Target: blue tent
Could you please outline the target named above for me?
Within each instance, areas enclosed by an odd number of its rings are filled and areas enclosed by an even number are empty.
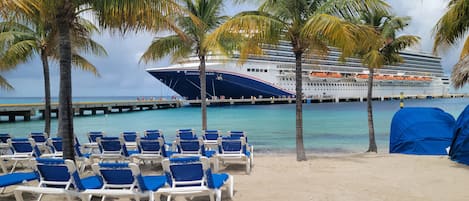
[[[449,155],[452,160],[469,165],[469,104],[465,109],[460,115],[456,123],[454,131],[454,135]]]
[[[390,142],[390,153],[398,153],[424,155],[446,155],[446,148],[450,146],[452,139],[455,120],[453,116],[438,108],[431,108],[407,107],[399,110],[394,116],[391,123]]]

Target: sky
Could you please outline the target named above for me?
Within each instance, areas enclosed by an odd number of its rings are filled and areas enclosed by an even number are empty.
[[[108,53],[108,57],[97,57],[90,55],[85,55],[98,69],[101,76],[97,77],[90,73],[79,70],[73,70],[72,77],[73,96],[168,96],[177,95],[172,90],[165,86],[145,71],[146,68],[159,67],[170,65],[169,59],[147,64],[139,63],[139,58],[156,35],[152,33],[132,33],[122,36],[103,31],[101,34],[97,34],[94,39],[104,46]],[[389,0],[388,3],[392,6],[394,14],[401,16],[408,16],[412,18],[411,24],[401,33],[421,36],[421,42],[417,49],[424,52],[431,52],[433,44],[432,28],[445,11],[448,0]],[[16,88],[11,91],[0,90],[0,97],[41,97],[44,93],[42,70],[42,66],[38,57],[14,70],[1,74]],[[442,57],[442,65],[447,75],[449,75],[453,66],[457,62],[463,42],[445,53],[438,54]],[[257,5],[247,4],[233,4],[228,1],[225,5],[225,14],[231,16],[241,11],[256,9]],[[58,96],[59,80],[59,73],[58,62],[52,62],[51,67],[51,96]],[[469,92],[469,87],[465,87],[461,92]]]

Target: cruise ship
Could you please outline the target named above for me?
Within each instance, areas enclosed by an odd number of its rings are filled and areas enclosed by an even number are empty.
[[[290,44],[285,41],[277,45],[263,45],[264,54],[260,56],[250,56],[246,62],[240,64],[238,54],[229,58],[213,55],[207,56],[206,69],[207,80],[206,84],[207,98],[250,98],[291,97],[295,96],[295,58]],[[425,53],[407,51],[400,53],[405,61],[399,65],[387,65],[375,70],[373,92],[373,97],[388,97],[399,96],[402,91],[405,95],[426,96],[439,96],[447,94],[449,89],[449,80],[444,74],[441,64],[441,58]],[[340,50],[331,47],[328,56],[304,57],[302,66],[303,94],[305,98],[362,98],[367,96],[367,89],[368,69],[361,64],[360,59],[354,58],[348,58],[345,62],[340,60]],[[200,99],[199,62],[198,57],[193,56],[182,60],[171,66],[146,69],[149,73],[183,97],[189,100]]]

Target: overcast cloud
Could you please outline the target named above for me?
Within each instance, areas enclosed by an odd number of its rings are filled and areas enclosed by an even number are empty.
[[[95,37],[95,40],[100,42],[108,52],[109,56],[100,58],[88,56],[89,60],[98,67],[101,77],[96,77],[90,73],[74,70],[72,75],[73,79],[73,96],[149,96],[172,95],[176,94],[166,87],[145,71],[145,68],[159,66],[164,66],[169,65],[168,59],[150,64],[139,64],[138,62],[141,55],[147,48],[154,36],[155,35],[149,33],[129,34],[123,37],[105,32]],[[421,37],[420,51],[431,52],[433,43],[432,40],[432,29],[434,25],[444,12],[448,1],[444,0],[390,0],[389,2],[392,6],[395,14],[401,16],[409,16],[413,19],[403,34],[413,34]],[[39,59],[35,59],[30,62],[19,67],[16,70],[2,74],[15,88],[16,90],[8,92],[0,90],[0,97],[13,96],[43,96],[43,87],[42,68]],[[457,61],[461,45],[441,55],[444,71],[449,75],[452,67]],[[58,63],[53,63],[51,67],[51,87],[53,96],[58,96],[58,84],[59,80]],[[240,11],[245,10],[256,9],[255,5],[239,5],[227,4],[226,15],[233,15]]]

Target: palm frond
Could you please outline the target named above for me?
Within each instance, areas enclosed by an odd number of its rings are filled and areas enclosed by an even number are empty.
[[[469,37],[467,37],[464,43],[464,45],[461,51],[460,55],[460,59],[461,59],[467,56],[468,54],[469,56]]]
[[[460,39],[465,35],[469,28],[469,1],[463,0],[456,0],[449,3],[449,8],[445,14],[439,19],[433,30],[434,36],[434,44],[433,51],[435,54],[438,50],[445,51],[452,45],[453,45]]]
[[[452,85],[457,89],[463,87],[468,81],[469,83],[469,56],[466,56],[460,60],[459,61],[453,68],[451,76]]]
[[[356,18],[358,18],[363,11],[366,12],[374,11],[381,12],[387,12],[390,8],[389,4],[382,0],[327,0],[317,9],[317,13],[322,13],[334,15],[349,20]]]
[[[8,83],[8,82],[4,77],[0,75],[0,88],[8,91],[11,90],[13,90],[14,89],[12,85]]]
[[[150,61],[158,60],[166,56],[174,53],[178,53],[178,55],[174,55],[174,56],[179,57],[188,56],[186,55],[181,55],[182,52],[186,53],[187,51],[179,50],[181,49],[185,49],[189,48],[190,49],[192,45],[187,43],[185,43],[176,35],[172,35],[170,36],[159,38],[155,38],[147,49],[141,57],[140,62],[142,62],[142,61],[146,63]]]
[[[100,77],[100,75],[96,67],[83,57],[77,54],[72,54],[72,66],[76,68],[84,71],[93,73],[95,76]]]
[[[372,50],[363,55],[362,59],[362,63],[369,68],[379,68],[384,65],[385,61],[381,53],[377,50]]]

